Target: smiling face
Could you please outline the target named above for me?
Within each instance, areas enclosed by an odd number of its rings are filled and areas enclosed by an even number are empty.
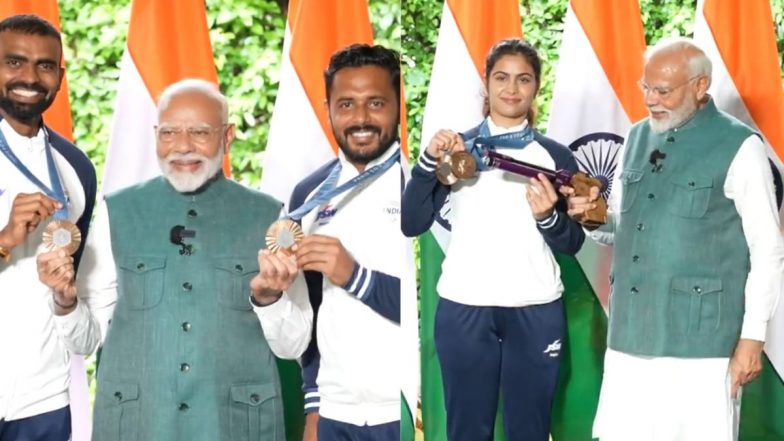
[[[0,107],[5,117],[14,122],[37,126],[44,111],[52,104],[60,87],[63,71],[60,66],[62,50],[59,41],[54,37],[8,31],[0,32]]]
[[[522,124],[526,117],[538,90],[534,69],[522,55],[510,54],[501,56],[495,63],[486,80],[486,84],[490,116],[494,123],[504,127],[510,127]]]
[[[708,76],[703,74],[695,74],[690,67],[690,57],[697,56],[695,50],[687,48],[679,51],[673,50],[656,53],[646,62],[643,78],[640,83],[649,113],[649,123],[653,131],[660,133],[681,126],[692,117],[705,97],[710,81]]]
[[[398,137],[399,111],[397,92],[393,86],[390,73],[384,68],[372,64],[359,67],[346,67],[336,72],[331,87],[328,105],[329,115],[333,133],[340,148],[347,160],[363,171],[365,165],[383,155]]]
[[[223,122],[221,102],[197,90],[188,90],[173,96],[166,102],[166,107],[159,111],[159,122],[156,128],[157,142],[157,154],[162,172],[176,190],[182,192],[190,192],[195,191],[220,172],[224,156],[234,138],[234,125]]]

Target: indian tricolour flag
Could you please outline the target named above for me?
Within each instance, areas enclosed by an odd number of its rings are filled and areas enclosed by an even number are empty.
[[[484,2],[469,0],[445,0],[429,86],[424,116],[420,151],[424,151],[431,137],[441,128],[463,131],[471,128],[482,122],[484,60],[492,45],[503,38],[522,37],[522,30],[518,2],[514,0],[499,0]],[[435,313],[438,300],[436,285],[441,273],[441,264],[449,244],[450,229],[447,203],[430,230],[420,238],[421,254],[420,293],[421,382],[423,431],[426,441],[446,441],[446,419],[440,366],[436,352],[433,334]],[[497,425],[496,439],[503,439],[502,425]]]
[[[769,1],[760,0],[699,0],[697,8],[694,38],[713,62],[713,82],[709,91],[719,107],[753,127],[762,134],[769,148],[769,157],[777,169],[781,171],[784,158],[784,100],[774,24]],[[784,439],[784,381],[784,308],[780,300],[778,310],[770,321],[765,349],[767,357],[761,377],[744,388],[740,435],[741,441]],[[781,186],[779,173],[779,192]]]
[[[632,124],[646,115],[643,97],[636,84],[642,76],[645,42],[639,7],[636,0],[612,0],[601,3],[589,0],[571,0],[568,6],[557,68],[547,135],[571,148],[580,168],[608,183],[603,196],[609,196],[617,158],[627,132]],[[590,439],[591,427],[597,404],[602,372],[607,320],[599,301],[606,306],[609,292],[608,280],[612,249],[599,246],[587,238],[577,259],[560,257],[565,288],[564,296],[567,314],[569,353],[564,362],[554,413],[553,431],[556,440]]]
[[[76,356],[71,359],[70,399],[73,441],[88,441],[91,436],[89,397],[84,357]],[[0,5],[0,20],[16,14],[33,14],[43,18],[48,21],[60,31],[60,21],[57,0],[1,0]],[[64,76],[59,93],[52,105],[44,114],[44,120],[46,124],[66,139],[73,141],[72,122],[67,80]],[[64,45],[68,38],[67,34],[63,35]]]

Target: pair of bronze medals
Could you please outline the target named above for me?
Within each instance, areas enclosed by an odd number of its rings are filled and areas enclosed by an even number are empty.
[[[556,188],[565,184],[574,188],[576,196],[589,196],[591,187],[597,187],[602,189],[604,185],[601,181],[582,172],[551,171],[489,150],[483,157],[483,162],[487,167],[501,169],[515,174],[532,178],[537,176],[541,173],[550,178]],[[472,154],[465,151],[458,151],[450,154],[446,152],[439,161],[435,170],[437,178],[443,185],[452,185],[460,181],[475,178],[477,173],[477,161]],[[584,213],[577,222],[590,227],[598,227],[607,222],[607,207],[605,199],[601,196],[596,201],[596,207]]]

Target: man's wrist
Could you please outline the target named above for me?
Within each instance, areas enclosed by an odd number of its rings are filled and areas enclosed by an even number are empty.
[[[251,290],[250,300],[253,305],[257,307],[262,307],[269,306],[278,301],[282,296],[282,291],[277,291],[266,289],[264,289],[258,292]]]
[[[4,230],[0,230],[0,260],[7,262],[10,262],[11,253],[16,244],[13,243],[5,232]]]
[[[74,298],[70,304],[58,301],[57,295],[53,293],[53,302],[56,308],[56,315],[65,315],[73,311],[76,307],[78,303],[78,298]]]

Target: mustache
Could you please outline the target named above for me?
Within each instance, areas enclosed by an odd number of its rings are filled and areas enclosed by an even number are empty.
[[[363,125],[359,126],[352,126],[344,130],[344,136],[348,137],[354,133],[364,131],[370,131],[375,133],[380,136],[381,132],[381,128],[377,126],[371,125]]]
[[[48,94],[49,92],[42,84],[38,83],[28,83],[21,81],[17,81],[6,84],[6,90],[10,90],[18,88],[22,88],[30,90],[44,94]]]
[[[210,161],[208,160],[212,159],[200,154],[194,153],[174,153],[170,153],[170,154],[166,156],[166,161],[170,163],[170,162],[178,160],[196,160],[204,162]]]

